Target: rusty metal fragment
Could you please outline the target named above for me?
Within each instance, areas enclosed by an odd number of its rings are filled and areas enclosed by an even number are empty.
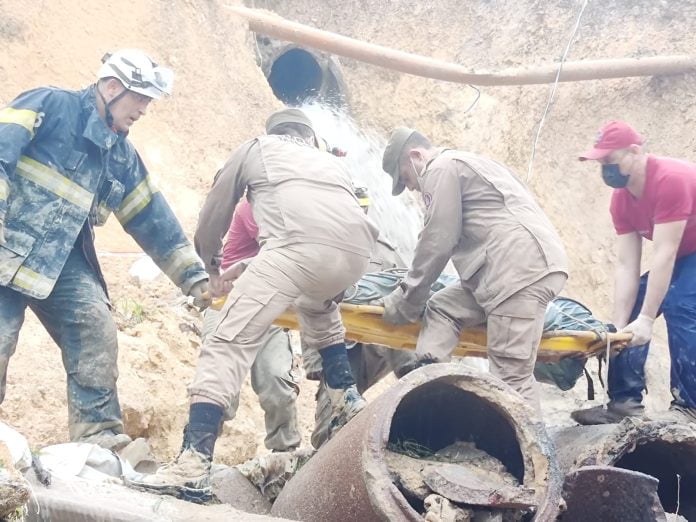
[[[501,485],[499,481],[491,480],[491,477],[476,472],[470,468],[466,468],[456,464],[443,464],[430,470],[425,476],[425,483],[436,493],[454,502],[483,506],[528,510],[536,505],[535,491],[529,488]]]
[[[586,466],[568,473],[563,489],[563,497],[566,502],[566,510],[560,518],[560,522],[586,522],[590,521],[615,522],[666,522],[666,516],[657,494],[658,480],[653,477],[638,472],[606,466]]]
[[[559,465],[563,471],[569,472],[585,466],[611,466],[651,476],[658,480],[657,494],[664,509],[668,514],[678,512],[688,520],[696,520],[696,471],[696,426],[692,424],[681,424],[665,421],[644,421],[628,418],[617,424],[593,426],[577,426],[560,430],[554,434]]]

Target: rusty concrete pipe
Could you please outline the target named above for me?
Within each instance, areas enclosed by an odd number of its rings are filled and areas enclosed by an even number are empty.
[[[558,461],[563,472],[571,472],[585,466],[611,466],[649,475],[659,480],[657,491],[661,503],[667,513],[675,513],[679,505],[679,514],[690,520],[696,520],[696,427],[690,424],[678,424],[666,422],[647,422],[631,419],[626,419],[618,424],[594,426],[578,426],[562,429],[553,434],[557,449]]]
[[[347,105],[349,101],[348,92],[339,61],[335,56],[309,48],[304,48],[293,43],[283,42],[263,36],[257,36],[257,60],[271,87],[275,96],[288,105],[298,105],[312,99],[319,99],[324,103],[339,107]]]
[[[487,374],[478,373],[460,364],[435,364],[413,371],[375,400],[332,439],[289,481],[273,505],[271,514],[301,521],[416,521],[423,520],[421,506],[412,498],[408,498],[395,484],[386,461],[389,444],[397,440],[410,439],[435,450],[446,447],[457,441],[469,441],[504,464],[505,468],[518,479],[521,486],[532,491],[536,521],[555,521],[559,509],[562,480],[555,461],[552,443],[532,409],[503,383]]]

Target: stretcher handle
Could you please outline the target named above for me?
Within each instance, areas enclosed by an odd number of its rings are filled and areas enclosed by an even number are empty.
[[[341,310],[349,311],[358,314],[367,314],[380,315],[380,316],[384,314],[384,307],[380,306],[370,305],[358,305],[347,303],[341,303]]]

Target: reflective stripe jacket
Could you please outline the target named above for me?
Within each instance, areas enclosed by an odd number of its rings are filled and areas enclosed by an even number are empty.
[[[95,102],[95,90],[93,86],[81,91],[70,91],[54,88],[40,88],[23,93],[0,112],[0,218],[4,218],[6,243],[0,247],[0,284],[32,297],[42,299],[49,295],[81,230],[89,218],[89,225],[103,225],[113,211],[124,228],[178,287],[186,294],[195,282],[207,277],[201,263],[168,204],[152,183],[144,164],[124,134],[111,131],[99,116]]]

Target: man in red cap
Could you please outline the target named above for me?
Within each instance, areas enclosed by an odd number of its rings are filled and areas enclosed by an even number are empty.
[[[642,137],[624,121],[610,121],[601,130],[594,147],[580,156],[580,160],[595,160],[600,163],[603,181],[614,189],[610,209],[614,226],[618,236],[618,259],[616,268],[613,322],[621,331],[634,334],[629,347],[611,358],[608,389],[611,400],[607,408],[599,407],[572,412],[572,417],[581,424],[601,424],[617,422],[626,416],[643,416],[642,394],[645,384],[644,368],[655,318],[663,313],[667,325],[671,362],[671,390],[674,398],[667,417],[674,420],[696,422],[696,165],[672,158],[654,156],[644,151]],[[643,238],[654,242],[650,272],[640,275]]]

